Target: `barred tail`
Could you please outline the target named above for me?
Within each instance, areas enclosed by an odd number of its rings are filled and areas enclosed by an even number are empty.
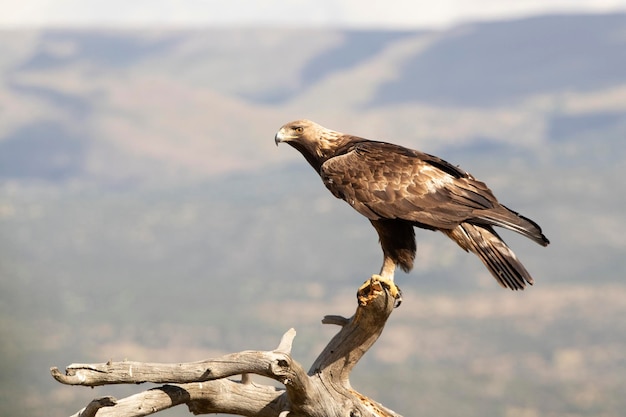
[[[464,249],[477,255],[501,286],[515,290],[523,290],[527,284],[532,285],[534,281],[526,269],[512,251],[493,229],[490,225],[478,225],[467,223],[462,223],[454,229],[445,231],[447,235]]]
[[[474,223],[483,223],[481,220],[488,224],[503,227],[521,234],[543,246],[547,246],[550,242],[543,233],[539,225],[530,219],[521,215],[505,206],[502,205],[488,210],[481,211],[476,219],[470,220]]]

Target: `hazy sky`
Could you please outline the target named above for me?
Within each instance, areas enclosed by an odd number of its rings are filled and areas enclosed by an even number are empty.
[[[61,26],[188,26],[243,25],[361,27],[392,28],[414,28],[443,26],[470,20],[480,20],[557,12],[583,11],[588,12],[626,11],[626,0],[400,0],[369,1],[363,0],[127,0],[0,0],[0,27]]]

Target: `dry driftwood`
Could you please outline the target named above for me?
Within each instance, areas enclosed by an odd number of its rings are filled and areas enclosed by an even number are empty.
[[[61,383],[71,385],[94,386],[112,384],[133,384],[150,382],[164,385],[118,400],[111,397],[95,399],[74,416],[87,417],[96,416],[145,416],[181,404],[186,404],[193,414],[217,413],[261,417],[402,417],[394,412],[353,390],[349,381],[349,375],[354,366],[379,337],[396,301],[379,281],[371,280],[358,294],[358,306],[353,317],[326,316],[322,322],[341,325],[341,329],[320,354],[308,372],[289,355],[296,330],[290,329],[284,334],[278,347],[272,351],[244,351],[198,362],[170,364],[134,362],[127,361],[96,364],[70,364],[62,374],[56,367],[50,369],[52,376]],[[249,374],[257,374],[280,382],[284,388],[256,384],[250,381]],[[241,380],[229,379],[236,375],[242,375]]]

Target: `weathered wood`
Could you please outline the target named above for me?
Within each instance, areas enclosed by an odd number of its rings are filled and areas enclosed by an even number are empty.
[[[80,417],[94,417],[98,411],[100,409],[104,407],[109,407],[113,406],[117,404],[117,400],[113,397],[107,396],[108,397],[103,397],[92,400],[80,413]]]
[[[51,374],[59,382],[71,385],[94,386],[112,384],[135,384],[145,382],[167,384],[118,400],[108,398],[93,401],[75,416],[145,416],[179,404],[186,404],[193,414],[221,413],[259,417],[338,417],[402,417],[392,411],[353,390],[349,381],[349,375],[354,366],[379,337],[396,301],[383,284],[371,279],[368,285],[361,288],[358,297],[359,303],[355,313],[350,319],[337,316],[326,316],[323,322],[337,324],[342,327],[317,358],[307,374],[301,365],[290,356],[295,330],[291,329],[284,334],[278,347],[272,351],[244,351],[198,362],[171,364],[122,361],[97,364],[70,364],[63,375],[57,368],[51,368]],[[284,385],[284,389],[253,383],[249,377],[251,373],[274,379]],[[242,374],[240,382],[228,378]]]
[[[284,391],[273,387],[242,383],[228,379],[214,381],[183,384],[169,384],[132,395],[120,400],[114,400],[113,406],[99,405],[94,408],[94,400],[88,406],[70,417],[90,417],[94,415],[98,417],[147,416],[178,405],[186,404],[192,414],[211,414],[220,413],[256,417],[277,417],[284,408]],[[87,413],[90,406],[97,414]]]
[[[201,382],[224,378],[245,373],[252,373],[281,381],[286,377],[284,368],[291,364],[291,358],[288,352],[272,351],[267,352],[259,351],[243,351],[243,352],[228,354],[218,358],[196,362],[172,364],[166,363],[153,363],[126,361],[95,364],[72,364],[67,367],[64,375],[56,368],[51,368],[51,374],[59,382],[70,385],[95,386],[117,384],[135,384],[147,382],[156,383],[178,383]]]
[[[334,336],[315,361],[309,371],[309,375],[316,381],[315,386],[324,388],[321,397],[332,391],[335,401],[329,404],[324,414],[316,414],[309,410],[307,416],[384,416],[400,416],[394,412],[353,390],[349,381],[349,375],[354,366],[375,342],[382,332],[388,318],[396,304],[396,299],[390,295],[387,287],[377,280],[371,279],[368,285],[362,288],[358,294],[359,305],[353,317],[346,321],[338,320],[342,327],[338,334]],[[333,322],[337,321],[337,316],[331,316]],[[323,398],[316,398],[317,401],[323,401]]]

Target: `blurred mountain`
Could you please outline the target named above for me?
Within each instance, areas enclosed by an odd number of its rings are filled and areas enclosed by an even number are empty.
[[[300,155],[290,147],[274,147],[273,135],[284,122],[307,117],[334,129],[402,144],[441,156],[487,182],[503,203],[539,222],[553,244],[545,249],[508,232],[503,235],[536,278],[536,286],[522,293],[502,292],[478,261],[438,234],[419,230],[416,270],[397,275],[406,299],[391,319],[384,335],[354,374],[354,385],[404,415],[477,416],[618,416],[625,407],[626,314],[623,254],[626,250],[626,184],[621,179],[626,169],[626,14],[545,16],[516,20],[465,24],[442,31],[411,32],[272,29],[1,31],[0,69],[0,361],[2,372],[0,415],[72,415],[92,397],[135,391],[107,387],[87,392],[61,386],[47,375],[48,366],[122,358],[151,361],[192,361],[228,351],[274,348],[284,330],[298,328],[293,354],[307,366],[333,333],[317,324],[324,314],[352,314],[356,287],[380,267],[381,254],[371,225],[344,203],[332,197]],[[184,409],[162,415],[188,415]]]
[[[626,89],[625,15],[540,16],[523,20],[469,24],[441,32],[366,32],[265,30],[131,31],[64,30],[0,33],[0,40],[9,50],[0,62],[3,121],[0,132],[1,178],[33,177],[48,180],[82,179],[100,183],[153,182],[204,179],[217,174],[259,169],[273,164],[296,160],[296,156],[270,150],[272,134],[284,121],[305,116],[341,130],[397,141],[437,151],[444,145],[476,141],[506,142],[536,152],[551,140],[577,140],[580,127],[592,119],[594,132],[622,127]],[[47,148],[54,149],[49,159],[36,156]]]
[[[586,92],[604,89],[623,84],[626,65],[626,56],[623,52],[625,15],[603,16],[544,16],[515,21],[503,21],[461,26],[443,34],[434,46],[409,58],[401,69],[396,79],[380,86],[371,104],[375,106],[383,106],[389,103],[412,102],[417,97],[430,103],[445,105],[494,106],[511,104],[531,95],[559,94],[566,92]]]

